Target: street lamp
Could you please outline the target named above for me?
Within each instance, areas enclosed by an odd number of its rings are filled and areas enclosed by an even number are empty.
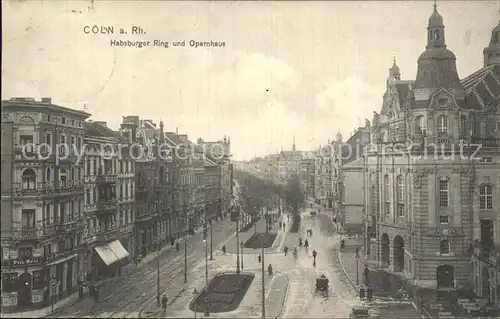
[[[359,286],[359,256],[360,255],[356,254],[356,285]]]
[[[241,252],[241,269],[245,268],[244,267],[243,257],[244,245],[243,241],[240,242]]]
[[[236,269],[236,273],[239,274],[240,272],[240,262],[239,257],[240,259],[239,246],[238,244],[239,240],[239,211],[238,211],[233,213],[237,216],[235,216],[236,226],[236,242],[237,254]],[[232,209],[239,209],[239,207],[235,208]]]
[[[208,245],[206,237],[206,235],[203,241],[205,246],[205,278],[206,282],[205,289],[204,311],[204,316],[207,317],[209,316],[208,305]],[[205,235],[207,226],[205,223]]]
[[[211,260],[215,259],[213,257],[213,241],[212,224],[212,219],[209,219],[210,231],[210,260]]]
[[[265,266],[264,249],[264,244],[262,239],[261,242],[261,253],[262,259],[261,257],[262,265],[261,263],[262,287],[262,297],[261,295],[262,301],[261,318],[264,319],[265,319],[265,269],[264,264]]]
[[[157,305],[160,306],[160,241],[158,238],[157,243]]]
[[[52,275],[51,285],[52,291],[51,306],[51,310],[52,314],[54,312],[55,294],[55,290],[57,283],[56,279],[55,274]]]
[[[186,223],[185,227],[184,246],[184,283],[187,283],[188,279],[187,281],[187,240],[188,232],[186,228],[188,227],[186,221],[187,218],[185,218],[185,223]]]

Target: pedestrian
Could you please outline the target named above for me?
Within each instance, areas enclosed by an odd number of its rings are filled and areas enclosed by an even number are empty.
[[[177,240],[175,245],[176,247],[176,251],[179,251],[180,250],[180,246],[178,241]]]
[[[261,263],[261,256],[259,253],[258,258],[258,262]]]
[[[316,266],[316,261],[317,253],[315,249],[314,249],[312,253],[313,257],[313,266]]]
[[[373,290],[371,286],[368,286],[367,291],[367,298],[368,302],[372,302],[373,298]]]
[[[164,294],[161,302],[162,304],[163,311],[166,312],[167,305],[168,301],[168,299],[166,295],[167,294]]]
[[[359,257],[359,249],[360,251],[359,245],[357,245],[356,250],[356,256]]]
[[[284,222],[283,225],[283,230],[285,230],[286,226]]]
[[[225,255],[226,253],[226,248],[225,243],[222,247],[223,254]]]
[[[360,300],[364,300],[365,296],[365,291],[364,287],[360,287],[359,295],[360,299]]]
[[[288,251],[288,247],[286,246],[285,245],[284,250],[285,256],[287,256]]]
[[[279,225],[280,230],[282,227],[282,222],[280,220]]]

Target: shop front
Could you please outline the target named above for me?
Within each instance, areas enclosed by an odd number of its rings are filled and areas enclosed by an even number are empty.
[[[93,262],[95,266],[92,272],[93,273],[93,277],[91,281],[100,281],[105,278],[115,277],[121,275],[121,267],[127,262],[130,255],[128,251],[124,248],[119,239],[114,241],[100,246],[94,247],[95,255]]]

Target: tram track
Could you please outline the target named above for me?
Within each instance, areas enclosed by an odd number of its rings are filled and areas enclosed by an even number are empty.
[[[95,303],[89,310],[70,314],[74,316],[92,318],[121,318],[133,316],[137,317],[142,310],[155,301],[158,276],[157,259],[153,259],[142,267],[132,270],[130,274],[124,276],[101,287],[100,292],[100,301]],[[181,242],[181,250],[163,252],[160,256],[160,293],[166,292],[171,302],[175,301],[172,294],[177,294],[177,290],[182,290],[184,285],[184,246]],[[188,281],[195,275],[192,271],[197,264],[203,261],[205,251],[202,242],[203,233],[197,233],[187,238],[187,261]],[[234,230],[229,220],[225,220],[213,225],[213,240],[214,250],[229,237],[234,234]],[[60,317],[67,317],[69,313],[57,315]]]

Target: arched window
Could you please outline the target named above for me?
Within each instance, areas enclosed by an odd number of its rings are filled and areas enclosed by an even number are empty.
[[[493,198],[492,194],[493,194],[492,190],[492,186],[488,184],[480,186],[480,209],[485,209],[489,210],[493,209]]]
[[[442,115],[438,117],[438,133],[443,134],[447,134],[448,132],[448,125],[449,127],[448,119],[446,116]]]
[[[415,134],[419,134],[426,135],[426,129],[425,120],[424,116],[420,115],[415,118]]]
[[[450,245],[448,241],[449,240],[443,239],[445,240],[441,240],[440,247],[440,252],[442,255],[451,253],[450,252]]]
[[[435,40],[439,40],[440,36],[439,30],[435,30]]]
[[[404,205],[404,193],[405,193],[404,189],[405,185],[404,184],[404,180],[403,176],[398,176],[397,179],[397,198],[398,212],[398,216],[402,218],[405,214]]]
[[[468,135],[467,128],[468,130],[467,120],[466,116],[462,115],[460,118],[460,137],[465,137]]]
[[[384,211],[385,209],[385,214],[390,214],[390,196],[389,191],[390,187],[389,182],[389,176],[386,174],[384,177],[384,190],[385,206]]]
[[[32,190],[36,189],[36,173],[33,169],[29,168],[23,171],[22,178],[22,188],[26,190]]]

